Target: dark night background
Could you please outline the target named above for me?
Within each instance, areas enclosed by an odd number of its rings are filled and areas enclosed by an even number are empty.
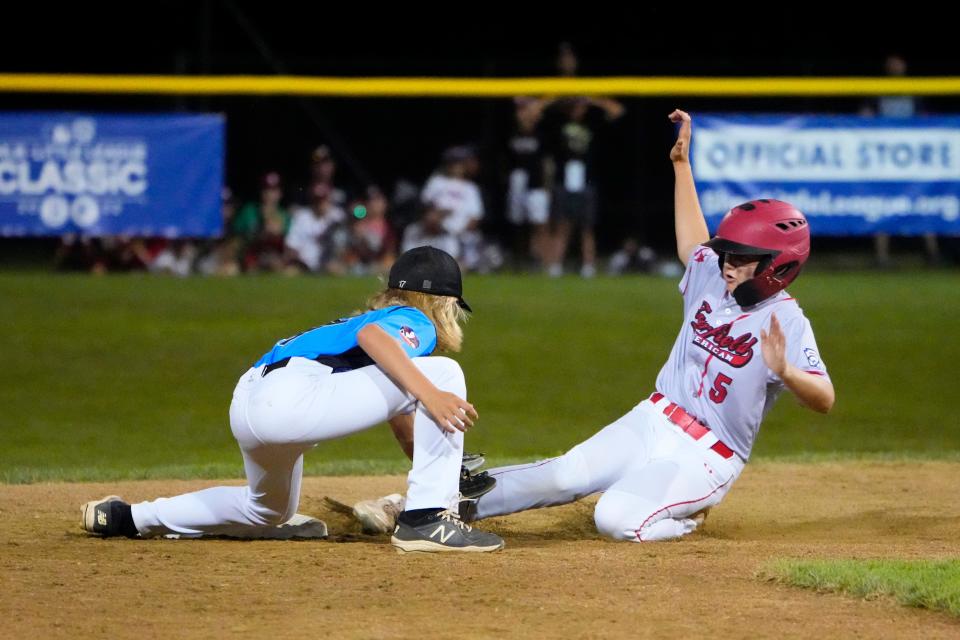
[[[944,22],[944,17],[899,15],[893,9],[842,13],[807,5],[736,16],[734,9],[598,8],[547,6],[438,5],[444,8],[401,11],[368,5],[349,16],[320,4],[202,1],[164,3],[87,3],[83,6],[22,8],[7,15],[0,50],[0,72],[191,74],[452,76],[483,77],[554,75],[557,43],[568,40],[579,53],[582,75],[828,76],[833,75],[881,75],[884,57],[897,52],[908,60],[911,75],[960,75],[960,50],[951,46],[957,35],[922,22]],[[228,121],[227,181],[244,199],[255,195],[257,176],[276,167],[292,185],[304,181],[310,152],[319,143],[329,144],[339,162],[338,181],[350,190],[375,182],[389,191],[399,177],[422,183],[435,166],[441,150],[453,144],[474,143],[482,151],[490,231],[501,230],[503,178],[497,160],[509,130],[512,109],[509,99],[373,99],[274,97],[137,96],[1,94],[4,110],[213,111],[226,113]],[[660,247],[672,241],[672,175],[666,156],[674,133],[665,116],[675,105],[690,110],[851,113],[859,109],[861,98],[673,99],[624,99],[628,114],[605,131],[597,146],[602,201],[599,241],[606,252],[623,236],[633,233]],[[927,112],[960,111],[958,97],[933,97],[923,100]]]

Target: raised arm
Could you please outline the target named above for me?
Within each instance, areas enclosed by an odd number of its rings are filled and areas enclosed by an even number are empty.
[[[678,257],[685,267],[694,247],[710,239],[709,232],[700,205],[689,160],[689,150],[691,137],[692,123],[690,116],[684,111],[676,110],[668,116],[672,122],[681,124],[677,139],[669,154],[673,164],[675,176],[675,224],[676,244]]]

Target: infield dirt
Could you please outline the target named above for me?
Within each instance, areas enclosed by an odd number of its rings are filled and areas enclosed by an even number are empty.
[[[162,481],[97,484],[8,485],[0,488],[0,638],[71,638],[438,638],[777,637],[960,638],[960,622],[946,614],[907,608],[885,599],[869,601],[781,586],[757,576],[758,566],[771,558],[945,558],[960,555],[959,463],[910,463],[845,463],[819,464],[758,463],[749,465],[722,505],[714,509],[702,530],[679,542],[644,544],[616,543],[599,538],[592,523],[593,498],[580,503],[489,520],[480,525],[505,537],[508,547],[498,554],[398,555],[386,537],[364,536],[349,518],[324,508],[323,495],[346,502],[404,490],[401,476],[306,478],[299,511],[327,520],[332,538],[323,541],[138,540],[90,538],[79,529],[79,504],[112,492],[134,502],[215,485],[212,481]]]

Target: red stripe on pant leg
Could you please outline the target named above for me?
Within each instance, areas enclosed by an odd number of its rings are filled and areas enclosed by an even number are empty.
[[[642,523],[640,527],[635,530],[635,536],[639,542],[644,542],[640,535],[640,533],[650,520],[663,511],[674,507],[699,502],[707,499],[728,484],[731,481],[729,480],[718,487],[702,498],[693,500],[680,502],[669,505],[657,510],[652,514]]]
[[[528,469],[538,468],[552,462],[558,461],[561,456],[557,457],[553,458],[542,461],[538,464],[532,464],[529,466],[523,466],[523,468],[517,469],[507,469],[495,474],[494,473],[490,473],[491,476],[497,476],[502,475],[509,472],[520,471],[524,471]]]

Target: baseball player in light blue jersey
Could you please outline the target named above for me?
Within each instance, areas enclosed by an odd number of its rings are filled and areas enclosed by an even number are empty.
[[[461,322],[470,308],[463,299],[461,273],[456,261],[448,254],[430,247],[421,247],[402,254],[391,269],[387,288],[368,302],[369,311],[282,339],[239,378],[229,412],[232,433],[241,447],[248,483],[246,487],[217,487],[173,497],[129,505],[114,495],[82,505],[82,526],[88,532],[104,536],[147,537],[174,534],[187,536],[235,534],[238,529],[275,526],[294,516],[299,500],[304,453],[324,440],[343,437],[389,420],[396,431],[412,431],[414,455],[404,512],[400,513],[391,543],[400,551],[494,551],[503,547],[503,539],[463,524],[457,513],[464,434],[478,414],[467,400],[464,375],[456,360],[430,355],[436,350],[459,351],[462,340]]]
[[[783,289],[797,277],[809,254],[809,228],[804,215],[786,202],[762,199],[745,203],[728,212],[711,240],[699,203],[689,162],[691,118],[677,110],[669,118],[680,125],[678,138],[670,155],[675,171],[675,222],[678,256],[687,268],[679,286],[683,301],[683,322],[670,356],[657,377],[655,391],[622,417],[562,456],[543,461],[489,470],[497,485],[479,500],[461,502],[461,515],[468,521],[567,503],[602,492],[594,512],[597,529],[608,538],[640,542],[674,539],[693,532],[702,521],[706,510],[720,502],[741,472],[750,455],[761,422],[783,389],[789,389],[805,406],[826,414],[834,404],[834,389],[818,350],[811,326],[795,300]]]

